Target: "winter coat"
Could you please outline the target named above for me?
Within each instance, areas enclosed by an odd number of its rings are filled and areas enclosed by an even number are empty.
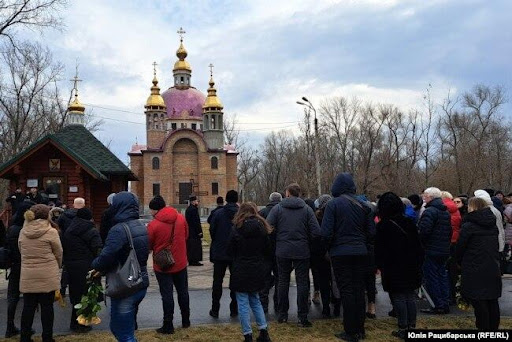
[[[498,248],[499,252],[503,252],[504,248],[505,240],[505,235],[503,223],[503,219],[501,211],[496,208],[493,201],[488,193],[484,190],[478,190],[474,192],[476,197],[484,199],[489,206],[491,210],[495,216],[496,220],[496,225],[498,229]],[[499,199],[496,198],[500,203]]]
[[[421,286],[422,276],[422,265],[424,257],[424,253],[419,239],[417,227],[412,219],[401,216],[392,219],[395,223],[388,219],[381,220],[377,225],[376,231],[375,248],[375,258],[377,266],[381,271],[382,277],[382,284],[385,291],[391,293],[417,289]]]
[[[507,244],[512,245],[512,204],[510,204],[505,207],[504,212],[504,216],[506,224],[505,229],[505,240]]]
[[[62,236],[70,225],[72,221],[76,216],[77,212],[77,209],[69,209],[65,211],[60,216],[57,223],[58,225]]]
[[[375,223],[371,214],[371,209],[363,202],[358,201],[355,197],[355,184],[350,174],[342,173],[337,176],[332,186],[331,192],[334,198],[327,203],[322,221],[321,230],[321,234],[325,244],[329,247],[329,256],[360,255],[368,255],[368,250],[367,246],[374,232]]]
[[[237,292],[247,292],[249,293],[262,291],[265,286],[265,279],[264,275],[266,270],[265,256],[270,252],[270,244],[268,234],[263,224],[257,218],[247,218],[244,222],[241,228],[233,228],[227,247],[227,252],[233,260],[233,264],[230,277],[230,290]]]
[[[267,218],[267,222],[274,227],[276,243],[276,257],[292,259],[310,259],[310,244],[313,236],[319,236],[319,224],[312,209],[300,198],[296,197],[289,197],[284,199],[277,205],[272,208]]]
[[[448,211],[450,215],[450,220],[452,229],[451,242],[452,243],[456,243],[458,239],[461,227],[462,222],[462,218],[460,213],[456,205],[452,200],[448,198],[444,198],[442,203],[446,206]]]
[[[497,238],[498,232],[495,218],[489,207],[481,210],[471,212],[467,214],[463,224],[456,248],[456,255],[457,261],[461,266],[461,291],[462,295],[469,299],[484,300],[496,299],[501,296],[502,286]]]
[[[81,268],[89,268],[94,258],[98,256],[103,245],[101,238],[98,231],[95,227],[93,222],[81,218],[75,217],[66,231],[62,236],[62,242],[64,254],[63,260],[66,268],[71,268],[80,265]]]
[[[165,273],[176,273],[181,271],[187,267],[188,260],[187,256],[186,241],[188,237],[188,226],[183,215],[179,213],[174,207],[164,207],[156,213],[155,217],[148,225],[149,248],[153,251],[154,256],[163,249],[169,249],[169,247],[175,261],[175,264],[170,268],[164,271],[153,261],[153,268],[156,272]],[[173,236],[171,244],[171,234]]]
[[[215,213],[216,212],[224,207],[224,205],[219,205],[214,209],[213,209],[207,219],[207,223],[210,224],[211,224],[211,219],[212,221],[213,216]]]
[[[20,292],[25,293],[46,293],[60,289],[60,269],[62,266],[62,261],[63,251],[58,231],[50,225],[49,221],[45,219],[33,219],[33,213],[30,211],[25,214],[26,220],[20,234],[18,242],[21,258]]]
[[[409,218],[415,222],[416,223],[418,219],[417,214],[417,213],[414,209],[412,205],[406,205],[405,208],[405,216]]]
[[[227,255],[227,245],[233,226],[233,219],[239,208],[236,203],[227,203],[224,207],[216,212],[212,218],[210,226],[211,245],[210,250],[210,262],[227,261],[232,261],[231,257]]]
[[[266,219],[268,215],[269,214],[273,207],[280,203],[280,201],[270,201],[266,206],[266,207],[259,211],[259,215]]]
[[[11,204],[12,212],[13,216],[16,213],[20,205],[22,204],[26,197],[27,196],[20,192],[16,192],[12,194],[6,199],[6,203],[7,202]]]
[[[450,253],[450,246],[452,234],[451,218],[449,213],[441,198],[435,198],[425,205],[425,209],[418,223],[420,238],[426,255],[431,256],[448,257]]]
[[[202,251],[202,244],[201,239],[203,235],[198,208],[193,205],[189,205],[186,210],[185,215],[186,220],[189,228],[189,237],[187,241],[187,254],[189,262],[193,263],[198,262],[203,260]]]
[[[113,224],[112,220],[113,218],[113,213],[112,208],[110,205],[103,213],[101,218],[100,227],[100,235],[103,242],[104,243],[108,235],[109,230],[112,228]]]
[[[112,205],[114,214],[113,221],[114,225],[109,232],[103,248],[99,256],[93,261],[92,266],[95,270],[105,273],[116,270],[118,266],[124,264],[128,256],[130,249],[129,239],[127,235],[123,224],[127,225],[130,231],[138,261],[140,265],[142,275],[145,286],[149,286],[149,280],[147,270],[147,261],[149,253],[149,246],[147,230],[145,225],[139,219],[139,203],[135,196],[129,192],[119,192],[113,199]]]
[[[18,208],[19,211],[14,215],[12,220],[12,224],[7,231],[6,237],[6,241],[5,246],[9,251],[9,255],[11,263],[11,269],[21,266],[21,257],[18,242],[21,230],[23,226],[25,221],[24,216],[25,211],[29,209],[33,205],[29,202],[22,202]]]

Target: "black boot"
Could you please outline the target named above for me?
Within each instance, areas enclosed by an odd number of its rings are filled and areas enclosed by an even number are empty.
[[[15,326],[13,322],[9,322],[7,326],[7,328],[5,334],[5,338],[9,338],[17,335],[20,334],[20,330]]]
[[[244,342],[253,342],[252,334],[246,334],[248,335],[244,335]]]
[[[260,333],[256,341],[259,342],[271,342],[271,340],[269,336],[268,331],[267,329],[262,329],[261,328]]]
[[[190,321],[190,312],[188,311],[183,311],[182,313],[181,311],[182,321],[182,328],[189,328],[191,324]]]
[[[174,332],[173,322],[171,321],[164,321],[163,326],[155,331],[158,333],[163,334],[173,334]]]

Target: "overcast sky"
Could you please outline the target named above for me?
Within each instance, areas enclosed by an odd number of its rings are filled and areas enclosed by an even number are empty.
[[[324,99],[334,96],[358,96],[373,102],[393,103],[405,109],[421,107],[425,90],[430,83],[433,87],[433,93],[439,100],[450,90],[453,94],[468,90],[476,84],[504,85],[510,98],[512,86],[512,27],[511,23],[512,1],[506,0],[417,0],[259,0],[255,1],[229,0],[196,1],[72,0],[64,14],[67,28],[63,33],[47,32],[42,39],[52,50],[56,58],[64,63],[66,80],[74,77],[75,61],[79,60],[80,98],[94,116],[106,118],[98,137],[104,142],[110,142],[111,150],[126,163],[128,159],[126,153],[134,142],[145,143],[144,106],[151,85],[153,60],[158,63],[158,76],[162,91],[172,86],[172,70],[179,42],[177,31],[181,25],[186,31],[184,42],[192,69],[192,85],[206,93],[209,76],[208,63],[214,63],[214,76],[219,95],[224,105],[225,117],[237,114],[241,129],[258,145],[270,130],[288,129],[295,130],[303,112],[295,101],[306,95],[317,108]],[[61,87],[67,93],[71,86],[71,82],[63,81]],[[508,103],[503,114],[510,115]]]

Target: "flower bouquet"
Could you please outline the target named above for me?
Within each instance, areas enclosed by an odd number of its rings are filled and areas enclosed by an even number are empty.
[[[461,276],[459,276],[456,285],[456,300],[457,306],[460,310],[465,311],[470,311],[472,307],[470,303],[462,296],[461,291]]]
[[[99,303],[103,294],[103,288],[100,283],[96,282],[90,273],[87,278],[88,290],[86,294],[81,297],[81,302],[75,305],[74,308],[77,309],[77,322],[82,325],[87,326],[92,325],[96,325],[101,323],[101,319],[96,314],[102,309]]]

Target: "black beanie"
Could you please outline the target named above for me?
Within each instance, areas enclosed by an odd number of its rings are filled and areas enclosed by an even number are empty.
[[[166,204],[163,198],[159,195],[157,195],[151,200],[149,204],[149,208],[153,210],[160,210],[166,206]]]
[[[238,192],[234,190],[229,190],[226,195],[226,202],[231,203],[237,203],[238,201]]]
[[[92,213],[90,209],[86,208],[81,208],[77,210],[76,218],[77,217],[86,220],[91,220],[92,218]]]
[[[413,206],[417,208],[421,206],[423,202],[421,197],[417,194],[413,194],[409,196],[408,197],[408,198],[411,202]]]

